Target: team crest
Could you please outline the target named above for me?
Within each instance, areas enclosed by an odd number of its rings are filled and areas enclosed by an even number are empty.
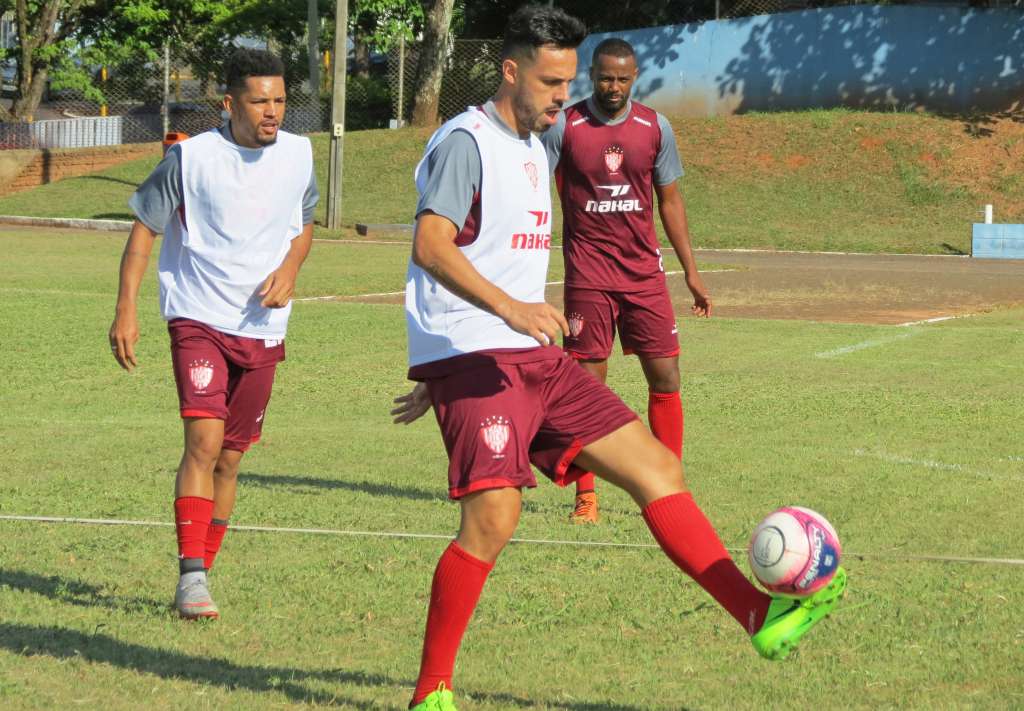
[[[568,323],[571,337],[576,338],[580,335],[584,327],[585,323],[583,316],[577,313],[571,313],[568,318]]]
[[[618,172],[624,160],[624,151],[621,146],[613,144],[605,148],[603,154],[606,167],[609,173],[613,174]]]
[[[209,385],[212,380],[213,374],[213,366],[208,360],[203,359],[192,361],[189,366],[189,377],[196,393],[203,393]]]
[[[485,419],[481,424],[480,434],[484,442],[494,454],[496,459],[504,457],[503,453],[508,443],[511,430],[510,421],[502,416],[492,416]]]
[[[531,162],[525,162],[524,167],[525,173],[534,189],[537,190],[539,178],[538,173],[538,169],[535,163]]]

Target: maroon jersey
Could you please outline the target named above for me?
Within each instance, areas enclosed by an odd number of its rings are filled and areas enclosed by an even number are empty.
[[[614,291],[646,290],[664,283],[664,274],[654,223],[653,179],[655,164],[662,142],[662,129],[655,111],[634,101],[624,121],[608,125],[593,114],[584,99],[566,109],[560,159],[555,172],[563,213],[563,251],[567,286]]]

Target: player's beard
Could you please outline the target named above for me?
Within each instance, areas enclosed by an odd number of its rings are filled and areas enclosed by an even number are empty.
[[[596,103],[606,115],[612,116],[624,108],[630,97],[630,93],[622,93],[619,99],[614,101],[607,96],[609,95],[595,94]]]
[[[513,102],[513,110],[518,123],[522,126],[528,127],[531,132],[542,133],[552,127],[547,121],[543,119],[547,111],[553,108],[560,108],[560,106],[552,106],[538,110],[534,104],[524,95],[515,95]]]

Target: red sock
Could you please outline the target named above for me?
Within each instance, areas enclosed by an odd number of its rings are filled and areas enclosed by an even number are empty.
[[[672,561],[699,584],[751,634],[757,631],[763,623],[771,598],[756,588],[734,564],[710,523],[688,492],[665,496],[649,504],[643,511],[643,516],[658,543]]]
[[[595,480],[595,474],[588,472],[576,480],[576,495],[579,495],[583,493],[594,492],[596,483]]]
[[[650,428],[655,437],[680,458],[682,454],[684,427],[684,415],[679,392],[664,393],[649,391],[648,416]]]
[[[212,568],[215,559],[219,551],[228,527],[228,520],[212,519],[209,528],[205,544],[204,567],[208,570]]]
[[[178,498],[174,501],[175,519],[177,532],[179,559],[203,559],[205,555],[207,537],[212,517],[213,500],[199,497],[186,496]]]
[[[466,552],[453,541],[441,556],[434,573],[419,676],[413,698],[413,705],[418,704],[442,682],[450,689],[455,660],[463,636],[493,564],[487,563],[474,557]]]

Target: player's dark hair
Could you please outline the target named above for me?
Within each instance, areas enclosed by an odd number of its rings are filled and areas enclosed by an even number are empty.
[[[604,55],[622,58],[635,57],[635,51],[632,45],[627,41],[620,38],[612,37],[603,40],[596,46],[593,52],[591,63],[596,64],[598,56]]]
[[[281,59],[270,51],[244,48],[238,48],[230,56],[225,65],[225,82],[227,92],[235,94],[246,88],[246,80],[250,77],[269,77],[284,76],[285,68]]]
[[[527,5],[518,9],[508,20],[504,34],[501,59],[522,59],[535,57],[537,48],[550,47],[559,49],[576,48],[583,40],[586,35],[586,27],[582,21],[558,8],[535,5]]]

